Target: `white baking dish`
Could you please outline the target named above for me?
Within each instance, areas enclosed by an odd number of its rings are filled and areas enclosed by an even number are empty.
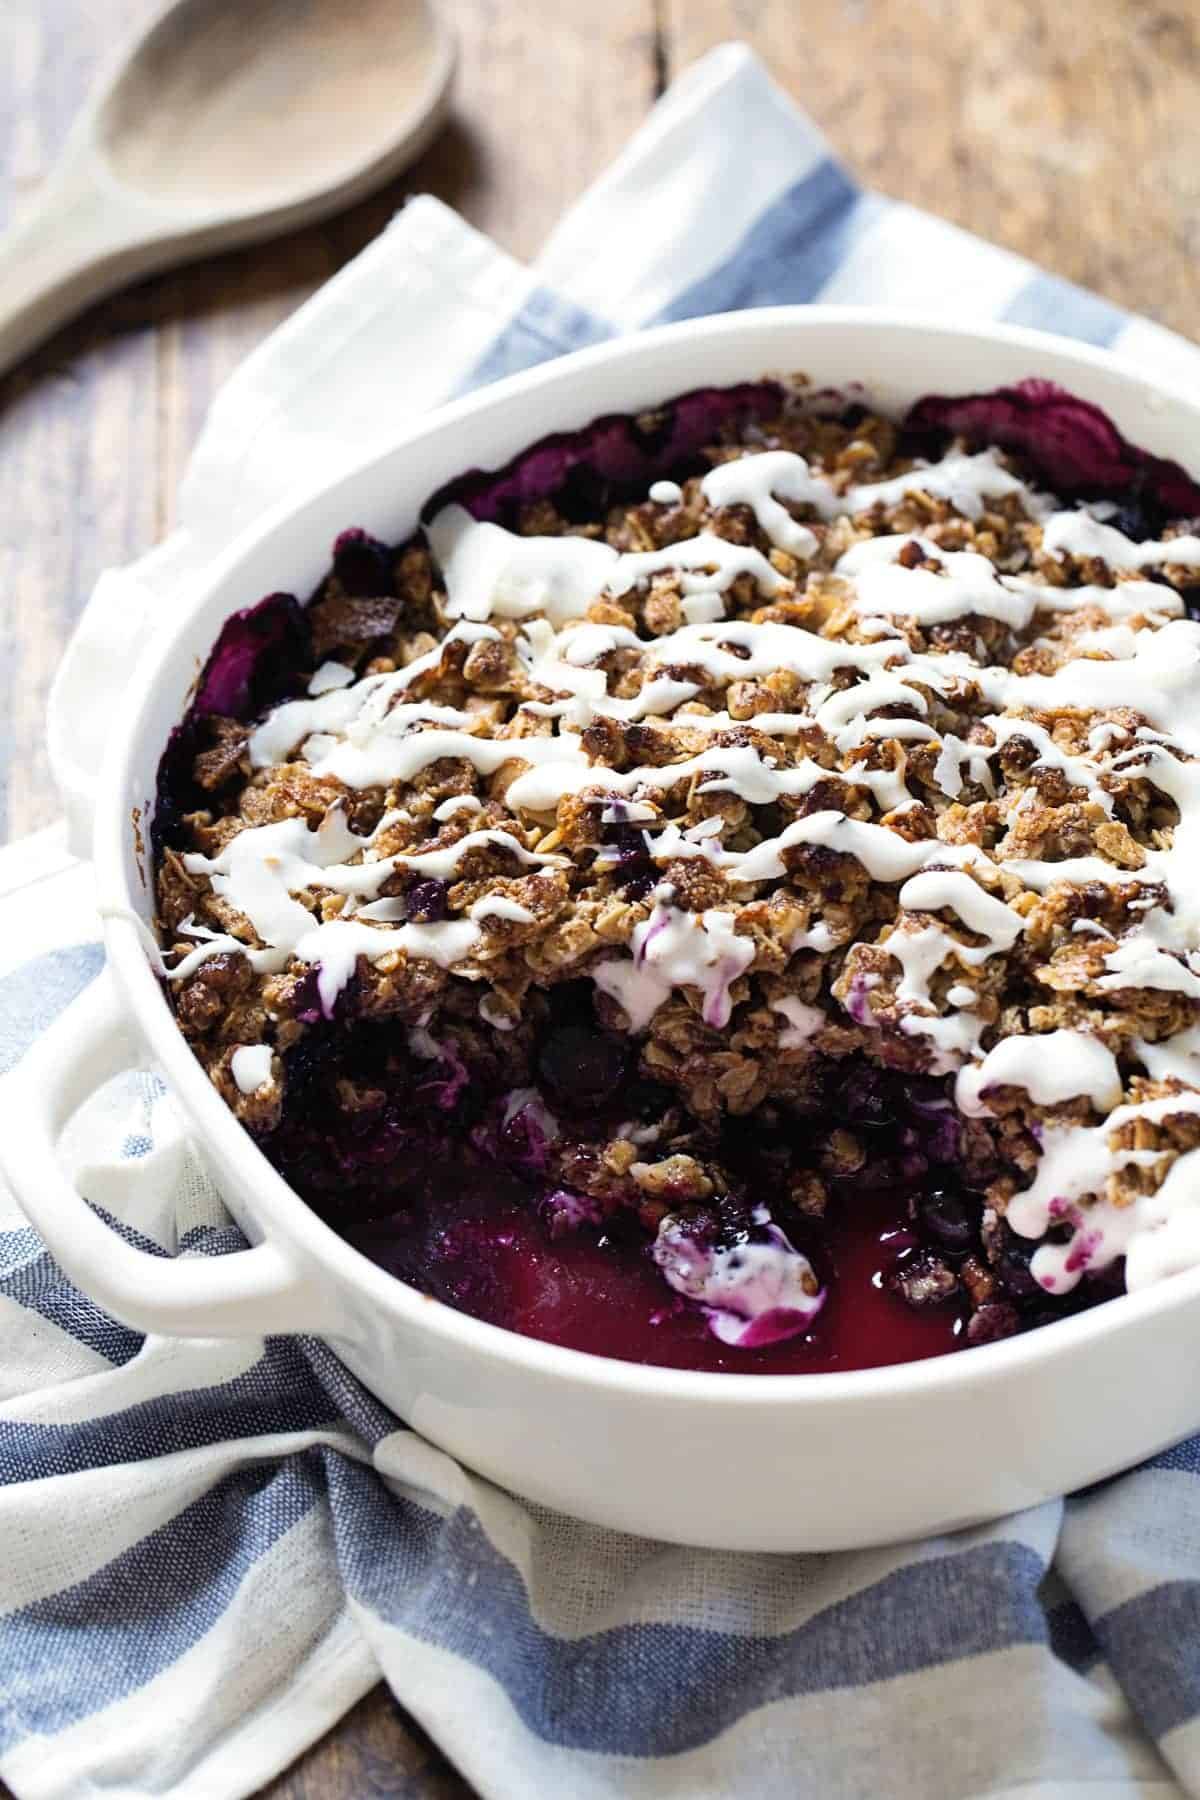
[[[225,617],[273,589],[309,592],[325,568],[332,536],[352,523],[392,541],[409,532],[427,495],[467,467],[498,465],[545,433],[580,426],[601,412],[636,410],[690,388],[800,370],[822,386],[860,382],[884,409],[902,409],[922,393],[984,389],[1031,375],[1048,376],[1104,408],[1130,440],[1193,468],[1200,463],[1200,407],[1152,387],[1106,354],[1012,327],[960,331],[862,309],[780,308],[670,326],[520,375],[445,409],[335,484],[266,518],[226,553],[199,596],[162,627],[129,681],[97,795],[94,850],[110,972],[37,1044],[10,1085],[2,1154],[22,1203],[70,1277],[122,1321],[155,1332],[213,1335],[288,1331],[322,1335],[363,1382],[432,1441],[522,1495],[609,1525],[687,1543],[773,1550],[828,1549],[876,1543],[966,1524],[1028,1505],[1126,1467],[1200,1426],[1200,1270],[1017,1339],[910,1366],[815,1376],[708,1375],[629,1365],[531,1341],[459,1313],[399,1283],[338,1238],[291,1191],[226,1108],[180,1034],[147,958],[143,924],[152,914],[146,831],[158,760]],[[153,1258],[117,1239],[74,1191],[56,1162],[55,1134],[72,1107],[132,1055],[154,1060],[172,1087],[231,1210],[255,1248],[213,1260]]]

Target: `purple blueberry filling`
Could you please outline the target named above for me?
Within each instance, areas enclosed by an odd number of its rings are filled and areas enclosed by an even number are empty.
[[[343,591],[348,595],[358,597],[388,596],[394,594],[393,557],[389,548],[360,528],[350,528],[340,533],[333,546],[332,571]]]
[[[989,393],[953,397],[929,396],[915,403],[903,423],[906,441],[922,454],[936,454],[950,437],[961,436],[979,445],[995,444],[1015,454],[1062,500],[1119,498],[1132,535],[1141,538],[1150,536],[1169,519],[1200,515],[1200,488],[1178,464],[1131,445],[1097,406],[1081,400],[1047,379],[1029,379]]]

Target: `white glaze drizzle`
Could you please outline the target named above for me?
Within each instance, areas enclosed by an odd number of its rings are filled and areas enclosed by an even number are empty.
[[[270,1086],[272,1079],[272,1053],[270,1047],[264,1044],[240,1045],[234,1051],[230,1060],[230,1072],[240,1093],[245,1096],[253,1095]]]
[[[537,917],[532,910],[508,896],[500,894],[489,894],[476,901],[469,910],[469,917],[476,921],[488,918],[495,918],[505,921],[519,923],[530,923]]]
[[[784,451],[774,451],[735,459],[718,465],[705,476],[700,486],[706,500],[714,509],[742,503],[753,510],[758,525],[777,547],[797,557],[809,557],[816,548],[818,539],[810,529],[794,520],[780,500],[786,500],[819,506],[829,498],[828,484],[812,476],[803,457]]]
[[[828,1021],[825,1012],[820,1008],[805,1003],[795,996],[783,996],[771,1001],[771,1008],[782,1015],[787,1022],[779,1037],[779,1046],[783,1049],[800,1048],[824,1028]]]
[[[307,691],[310,697],[317,697],[325,693],[352,685],[357,679],[356,672],[350,666],[334,661],[324,661],[315,671],[308,684]]]
[[[735,935],[735,914],[714,908],[695,914],[674,906],[674,888],[662,883],[654,891],[654,907],[649,917],[635,927],[631,939],[632,960],[623,957],[604,960],[592,971],[597,987],[615,999],[627,1016],[632,1031],[640,1033],[676,986],[694,986],[704,994],[703,1022],[719,1030],[728,1023],[731,1010],[729,987],[754,959],[755,947],[751,938]]]
[[[1020,1087],[1037,1105],[1052,1106],[1077,1097],[1086,1097],[1097,1112],[1108,1112],[1120,1103],[1122,1086],[1116,1060],[1111,1051],[1093,1035],[1062,1028],[1039,1035],[1005,1037],[996,1044],[978,1066],[961,1069],[956,1081],[955,1098],[959,1110],[970,1116],[987,1116],[991,1110],[985,1101],[989,1091],[999,1087]]]
[[[864,539],[842,555],[836,566],[836,573],[853,581],[855,609],[866,614],[910,616],[922,625],[944,623],[971,614],[995,619],[1015,630],[1025,629],[1035,614],[1040,590],[1030,584],[1018,590],[1004,584],[990,560],[972,551],[946,551],[927,538],[899,535]],[[906,547],[915,544],[936,567],[903,565],[898,559]]]
[[[1168,1152],[1112,1148],[1110,1139],[1123,1126],[1141,1119],[1156,1124],[1175,1115],[1200,1112],[1200,1093],[1189,1091],[1115,1108],[1101,1125],[1091,1129],[1046,1128],[1034,1182],[1010,1200],[1006,1216],[1013,1229],[1026,1237],[1041,1238],[1052,1223],[1072,1226],[1072,1236],[1066,1244],[1041,1244],[1030,1263],[1035,1276],[1049,1292],[1069,1292],[1087,1270],[1104,1268],[1120,1255],[1126,1256],[1126,1284],[1132,1292],[1200,1260],[1200,1163],[1194,1150],[1178,1156],[1156,1193],[1115,1205],[1105,1192],[1108,1178],[1126,1168],[1153,1169]],[[1091,1198],[1086,1208],[1077,1204],[1086,1196]]]
[[[1172,540],[1134,541],[1110,525],[1102,523],[1085,509],[1056,512],[1044,522],[1042,548],[1053,555],[1098,558],[1115,570],[1136,569],[1169,565],[1200,567],[1200,536],[1184,535]]]

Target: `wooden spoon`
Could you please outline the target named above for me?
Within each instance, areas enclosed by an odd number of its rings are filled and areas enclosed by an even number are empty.
[[[178,0],[126,49],[116,69],[90,98],[32,211],[0,241],[0,372],[87,304],[138,277],[182,261],[292,229],[345,207],[394,175],[427,145],[445,114],[454,62],[453,42],[423,0]]]

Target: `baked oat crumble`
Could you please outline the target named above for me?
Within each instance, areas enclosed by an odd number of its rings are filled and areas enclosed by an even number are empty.
[[[716,424],[707,446],[614,502],[601,481],[505,501],[500,523],[466,483],[397,551],[349,531],[308,609],[277,595],[230,627],[255,645],[217,708],[211,680],[167,758],[158,819],[158,910],[169,986],[181,1026],[221,1095],[306,1198],[349,1235],[428,1208],[446,1162],[508,1186],[551,1249],[579,1241],[638,1257],[669,1317],[737,1352],[818,1340],[839,1269],[823,1245],[883,1193],[898,1221],[881,1279],[887,1305],[949,1320],[946,1341],[983,1342],[1200,1261],[1200,1023],[1200,628],[1189,616],[1200,579],[1200,535],[1147,500],[1074,503],[996,446],[951,437],[926,461],[895,423],[857,407],[822,413],[799,392],[766,388]],[[451,1210],[400,1271],[465,1307],[533,1331],[491,1283],[436,1274],[446,1243],[466,1269]]]

